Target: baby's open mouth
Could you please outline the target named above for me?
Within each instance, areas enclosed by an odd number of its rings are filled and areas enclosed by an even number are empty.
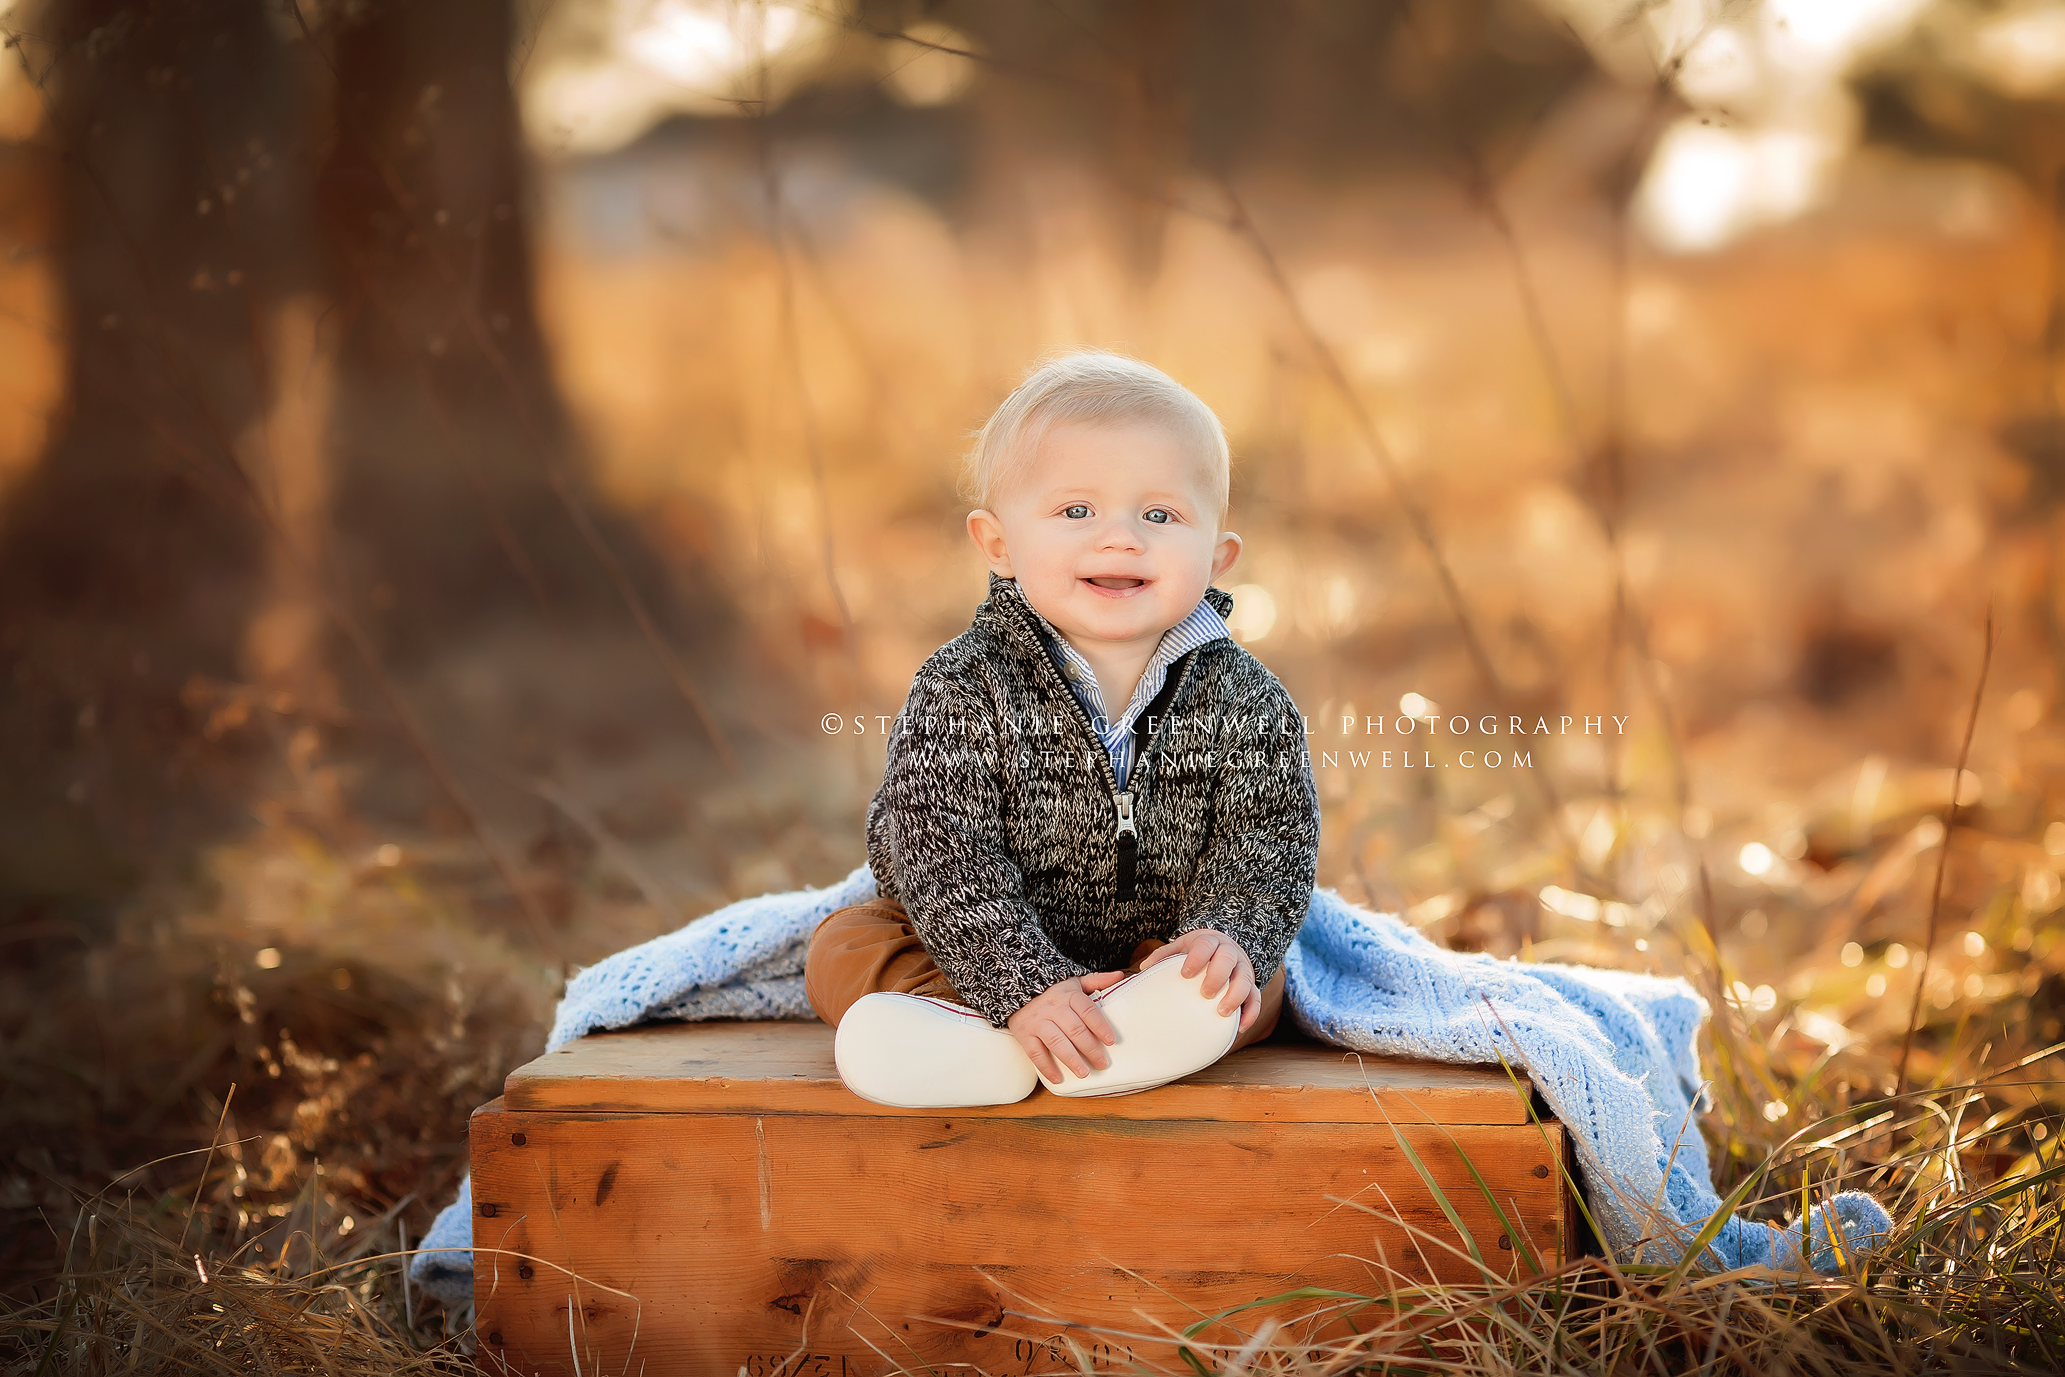
[[[1115,590],[1128,590],[1142,586],[1146,580],[1132,577],[1090,577],[1086,581],[1100,587]]]

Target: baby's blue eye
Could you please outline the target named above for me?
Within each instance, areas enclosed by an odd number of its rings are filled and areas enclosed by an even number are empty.
[[[1088,504],[1076,503],[1064,508],[1064,515],[1068,516],[1073,519],[1079,519],[1086,518],[1089,514]]]
[[[1154,508],[1145,513],[1146,519],[1164,524],[1173,519],[1173,514],[1166,509]]]

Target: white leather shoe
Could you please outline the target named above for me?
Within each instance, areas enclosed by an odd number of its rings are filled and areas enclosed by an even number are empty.
[[[1227,1053],[1239,1031],[1239,1010],[1223,1015],[1218,1012],[1218,999],[1202,996],[1203,972],[1186,980],[1180,973],[1186,959],[1180,955],[1166,959],[1094,995],[1118,1035],[1118,1043],[1106,1049],[1110,1065],[1081,1078],[1063,1067],[1063,1083],[1041,1080],[1048,1090],[1060,1095],[1086,1097],[1126,1094],[1164,1084],[1209,1066]]]
[[[1014,1103],[1027,1097],[1039,1082],[1038,1073],[1014,1037],[967,1007],[932,997],[875,991],[851,1005],[835,1031],[835,1062],[841,1079],[854,1094],[873,1102],[899,1107],[944,1108]]]

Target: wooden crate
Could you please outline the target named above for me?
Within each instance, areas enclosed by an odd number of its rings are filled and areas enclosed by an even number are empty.
[[[479,1362],[490,1371],[848,1377],[963,1363],[993,1374],[1075,1369],[1064,1334],[1100,1365],[1172,1361],[1177,1350],[1158,1338],[1220,1310],[1308,1285],[1373,1295],[1394,1281],[1472,1276],[1465,1247],[1400,1145],[1410,1143],[1493,1267],[1512,1273],[1527,1248],[1546,1263],[1562,1258],[1568,1232],[1561,1125],[1530,1123],[1524,1098],[1503,1070],[1384,1060],[1311,1043],[1273,1041],[1250,1048],[1185,1081],[1126,1097],[1079,1100],[1038,1092],[1016,1105],[955,1111],[890,1109],[855,1098],[835,1077],[831,1029],[817,1024],[677,1024],[589,1037],[520,1068],[471,1124]],[[1308,1298],[1233,1317],[1238,1328],[1311,1314],[1329,1303]],[[1523,1239],[1510,1239],[1458,1153],[1466,1153]],[[1299,1323],[1340,1333],[1351,1320],[1339,1311]]]

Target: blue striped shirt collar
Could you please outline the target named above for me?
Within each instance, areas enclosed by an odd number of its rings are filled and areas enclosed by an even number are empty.
[[[1134,749],[1132,730],[1138,716],[1162,688],[1170,665],[1190,650],[1229,636],[1228,627],[1207,594],[1181,622],[1165,631],[1147,663],[1122,714],[1113,717],[1091,665],[1018,590],[1041,631],[1065,662],[1064,674],[1109,755],[1115,776],[1123,788],[1130,771]]]

